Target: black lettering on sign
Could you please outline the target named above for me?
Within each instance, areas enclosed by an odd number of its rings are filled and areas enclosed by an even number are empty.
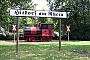
[[[28,15],[32,14],[30,13],[32,12],[28,12]]]
[[[58,13],[54,13],[53,11],[53,16],[58,16]]]
[[[22,13],[24,16],[24,11]]]
[[[34,15],[34,12],[31,12],[32,15]]]
[[[35,10],[35,14],[36,16],[36,12]]]
[[[63,16],[63,14],[60,15]]]
[[[48,15],[52,16],[52,12],[48,12]]]
[[[28,11],[22,11],[23,16],[25,14],[26,16],[27,12]]]
[[[58,16],[58,13],[56,13],[56,16]]]
[[[61,16],[60,12],[59,15],[60,16]]]
[[[28,15],[34,15],[34,12],[28,12]]]
[[[27,11],[25,11],[25,16],[27,13]]]
[[[17,9],[14,14],[18,15],[18,14],[22,13],[21,12],[20,13]]]
[[[69,18],[69,13],[67,13],[67,18]]]
[[[20,13],[21,15],[21,11],[20,9]]]
[[[22,14],[25,15],[23,14],[28,15],[26,14],[30,15],[34,15],[34,12],[23,11]]]
[[[46,15],[47,14],[42,12],[42,15]]]
[[[41,12],[38,14],[41,15]]]

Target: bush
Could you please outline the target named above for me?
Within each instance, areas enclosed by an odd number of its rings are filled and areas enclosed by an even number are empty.
[[[6,36],[0,35],[0,40],[4,40],[7,39]]]
[[[14,38],[14,36],[12,35],[5,35],[7,36],[0,35],[0,40],[13,40]],[[15,39],[16,39],[16,38],[15,37]]]
[[[8,38],[5,40],[13,40],[14,38],[14,36],[12,35],[7,35],[6,37]],[[16,40],[16,37],[15,38]]]

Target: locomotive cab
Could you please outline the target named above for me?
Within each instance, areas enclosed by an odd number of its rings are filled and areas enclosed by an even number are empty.
[[[54,24],[40,23],[42,24],[36,24],[36,26],[34,27],[24,27],[24,36],[27,41],[51,41],[51,39],[54,35]]]
[[[41,23],[42,35],[43,36],[54,36],[54,24],[51,24]]]

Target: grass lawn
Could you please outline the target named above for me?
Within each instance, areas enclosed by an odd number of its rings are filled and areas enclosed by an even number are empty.
[[[90,42],[88,41],[76,41],[62,42],[62,44],[61,51],[57,51],[59,50],[58,45],[59,47],[59,43],[57,42],[31,42],[25,43],[27,42],[23,43],[20,43],[19,46],[19,52],[18,56],[15,52],[16,52],[16,47],[15,43],[8,42],[2,41],[0,41],[0,60],[90,60]]]

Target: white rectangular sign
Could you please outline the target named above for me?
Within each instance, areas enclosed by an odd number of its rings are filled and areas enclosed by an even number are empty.
[[[17,10],[11,9],[10,12],[10,16],[30,16],[43,17],[48,17],[61,18],[67,18],[67,12],[61,12],[49,11],[41,11],[29,10]]]
[[[35,16],[35,11],[31,10],[17,10],[11,9],[10,12],[10,16]]]
[[[67,13],[65,12],[60,12],[48,11],[36,11],[36,16],[41,17],[49,17],[62,18],[67,18]]]

